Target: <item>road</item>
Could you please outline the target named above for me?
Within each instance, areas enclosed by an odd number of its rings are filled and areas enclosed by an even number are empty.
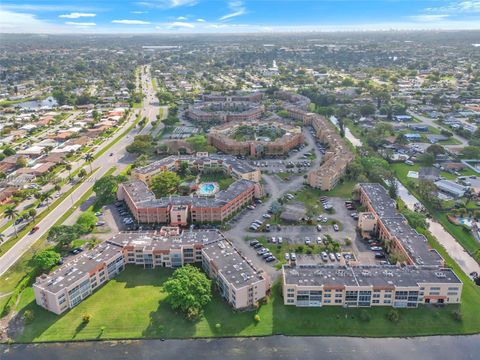
[[[4,274],[35,242],[48,232],[48,231],[63,214],[92,187],[96,180],[100,178],[111,168],[116,165],[118,173],[130,164],[133,160],[132,156],[126,152],[126,147],[139,132],[139,128],[135,127],[127,135],[123,137],[106,152],[91,163],[92,169],[98,169],[95,173],[89,177],[65,199],[57,206],[43,219],[37,225],[40,229],[33,234],[27,234],[16,242],[15,245],[2,255],[0,259],[0,275]],[[158,107],[157,103],[152,96],[154,94],[150,78],[150,72],[148,68],[147,71],[142,71],[142,85],[147,84],[144,92],[146,96],[142,110],[142,115],[150,121],[140,132],[142,134],[148,134],[151,130],[151,121],[155,120],[158,112]],[[133,112],[125,126],[131,125],[139,112]],[[118,131],[114,139],[120,136],[124,132]],[[66,185],[63,191],[67,191],[72,185]]]
[[[173,360],[179,359],[190,360],[221,360],[225,359],[240,360],[254,359],[263,360],[279,360],[290,359],[313,360],[321,359],[326,360],[352,359],[359,360],[381,359],[396,360],[410,359],[463,360],[478,359],[480,335],[469,336],[449,336],[402,338],[314,337],[297,337],[275,336],[256,338],[194,339],[178,340],[104,341],[89,342],[0,345],[0,358],[7,360],[22,360],[26,359],[47,360],[67,359],[72,360],[94,359],[101,360],[148,360],[152,359]]]
[[[480,266],[464,249],[451,234],[447,232],[441,224],[431,219],[427,219],[429,226],[429,230],[432,234],[446,250],[447,252],[456,262],[467,275],[474,271],[480,274]],[[401,183],[397,181],[398,185],[398,195],[405,203],[410,210],[414,210],[414,204],[421,202],[407,190]]]
[[[409,110],[408,109],[407,113],[421,121],[424,125],[430,126],[439,130],[446,130],[450,132],[452,131],[450,130],[449,130],[435,123],[433,119],[427,117],[413,111]],[[468,140],[458,135],[453,133],[452,137],[461,143],[460,145],[445,145],[446,148],[449,149],[463,148],[463,147],[468,145]]]
[[[246,209],[231,222],[231,228],[226,232],[226,236],[235,243],[235,247],[243,254],[250,254],[249,258],[251,258],[256,267],[266,270],[273,282],[279,276],[279,272],[273,266],[265,266],[265,262],[258,257],[255,252],[244,239],[248,234],[247,229],[254,220],[262,219],[262,215],[266,213],[274,201],[275,201],[287,193],[296,191],[304,185],[304,180],[303,176],[295,176],[288,182],[283,182],[276,176],[263,174],[265,192],[269,194],[268,199],[263,204],[257,205],[256,210],[248,210]],[[312,162],[312,168],[319,166],[321,162],[322,155],[315,145],[315,139],[308,129],[303,129],[305,139],[308,145],[307,149],[315,151],[316,158]]]

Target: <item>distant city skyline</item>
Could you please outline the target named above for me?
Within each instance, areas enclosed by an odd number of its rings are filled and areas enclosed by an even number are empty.
[[[0,32],[5,33],[197,33],[309,31],[364,30],[480,29],[480,0],[370,0],[366,1],[354,0],[251,0],[162,0],[72,1],[32,0],[22,1],[2,0],[0,7]]]

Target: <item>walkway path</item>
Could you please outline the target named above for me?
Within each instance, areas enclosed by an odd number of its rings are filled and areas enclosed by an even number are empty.
[[[451,234],[447,232],[441,224],[428,218],[429,230],[436,239],[440,242],[447,252],[458,264],[467,275],[475,271],[480,274],[480,266],[464,249]],[[416,197],[409,193],[407,189],[398,181],[398,195],[404,202],[409,209],[414,210],[414,204],[421,202]]]

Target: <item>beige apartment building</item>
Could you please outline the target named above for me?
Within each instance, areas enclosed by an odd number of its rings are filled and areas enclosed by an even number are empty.
[[[82,301],[98,288],[116,275],[124,269],[125,264],[122,247],[116,244],[108,242],[104,242],[92,250],[81,254],[72,261],[47,275],[45,274],[38,276],[33,286],[36,302],[40,306],[56,314],[60,314],[73,307]]]
[[[91,250],[85,251],[50,274],[38,276],[33,286],[37,305],[56,314],[60,314],[77,305],[102,285],[114,277],[125,268],[126,264],[134,264],[145,269],[152,269],[160,267],[176,268],[189,264],[201,263],[206,272],[212,279],[225,299],[236,309],[251,308],[264,297],[270,288],[270,280],[265,272],[255,269],[245,257],[238,252],[228,240],[218,230],[208,230],[182,231],[177,227],[163,227],[160,231],[138,232],[128,232],[120,233]]]
[[[270,288],[270,282],[267,274],[262,270],[257,269],[252,266],[250,261],[238,252],[230,242],[225,240],[206,245],[202,250],[202,266],[204,270],[215,283],[222,297],[236,309],[250,308],[256,304],[260,300],[266,296],[267,292]]]
[[[284,265],[282,269],[282,279],[284,304],[302,307],[341,306],[348,307],[362,307],[385,306],[400,308],[416,308],[420,304],[436,303],[441,304],[460,304],[463,285],[461,281],[451,269],[443,268],[408,266],[404,267],[390,266],[327,266],[323,265],[293,266]]]

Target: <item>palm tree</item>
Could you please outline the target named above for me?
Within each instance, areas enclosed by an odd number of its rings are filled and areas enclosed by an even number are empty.
[[[5,236],[3,233],[0,233],[0,244],[3,243],[3,240]],[[1,253],[1,248],[0,251]]]
[[[4,215],[7,219],[12,220],[14,221],[13,226],[14,224],[15,236],[18,236],[15,221],[18,217],[19,214],[17,209],[13,206],[10,206],[6,208],[4,212]]]
[[[89,153],[85,155],[84,159],[86,163],[90,165],[90,172],[92,172],[92,168],[91,163],[92,163],[94,159],[92,154]]]
[[[72,166],[71,164],[66,164],[65,167],[69,174],[69,179],[71,178],[71,174]]]
[[[44,201],[48,202],[47,203],[47,207],[49,208],[50,202],[51,199],[52,201],[52,196],[48,193],[42,193],[41,198],[42,203]]]

